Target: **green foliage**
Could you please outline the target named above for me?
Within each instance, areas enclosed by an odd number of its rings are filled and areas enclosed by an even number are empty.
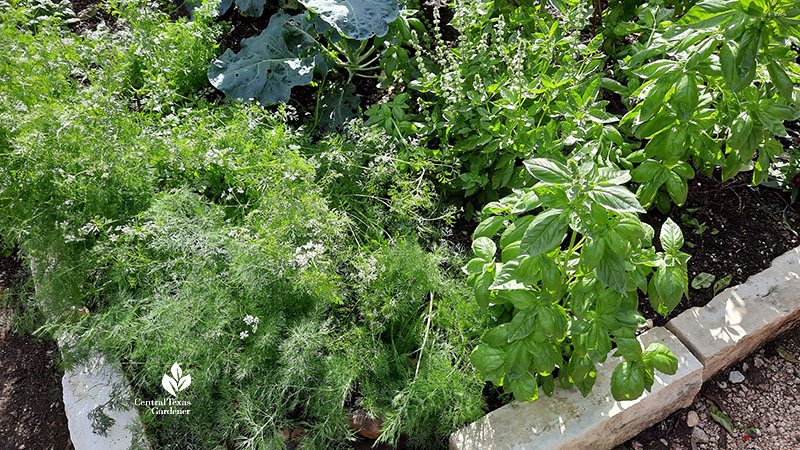
[[[248,101],[256,100],[263,104],[287,103],[293,86],[311,84],[315,73],[325,76],[330,69],[343,69],[348,75],[347,84],[318,85],[318,97],[334,86],[341,89],[333,94],[340,98],[339,104],[358,104],[355,89],[350,83],[354,76],[375,78],[368,73],[381,70],[377,64],[382,54],[409,25],[408,17],[402,17],[397,26],[391,27],[398,17],[399,9],[396,0],[360,0],[355,2],[334,0],[306,0],[299,2],[310,9],[292,17],[280,10],[270,18],[269,25],[259,36],[243,39],[241,52],[235,53],[228,49],[221,57],[212,59],[208,72],[208,78],[212,85],[230,97]],[[344,120],[324,123],[329,131],[338,128]],[[316,114],[318,124],[320,115],[331,114],[317,105]],[[263,1],[250,6],[256,7],[258,17],[263,9]],[[227,9],[231,2],[221,2],[218,7]],[[345,117],[352,118],[356,114],[350,113]]]
[[[438,199],[434,183],[425,175],[437,169],[432,162],[418,157],[422,150],[410,143],[399,141],[378,128],[361,126],[354,123],[341,135],[331,135],[313,144],[309,143],[303,145],[303,149],[316,169],[318,183],[324,187],[332,208],[347,214],[354,229],[359,230],[355,236],[365,236],[372,240],[383,241],[393,235],[416,233],[433,237],[442,235],[443,231],[435,227],[450,225],[456,213],[455,208],[441,203]]]
[[[769,167],[769,177],[762,182],[762,185],[783,190],[789,192],[792,203],[796,201],[798,193],[800,190],[800,153],[798,150],[798,138],[794,138],[787,149],[786,153],[777,157],[775,162]]]
[[[437,147],[443,161],[460,166],[451,185],[469,196],[475,194],[479,206],[509,193],[511,189],[529,185],[532,181],[520,164],[532,151],[538,156],[553,156],[565,149],[595,140],[604,148],[616,137],[606,131],[606,124],[613,122],[605,110],[605,102],[598,100],[599,84],[598,71],[603,68],[604,58],[598,51],[601,40],[582,41],[578,30],[570,26],[570,21],[579,21],[579,11],[565,11],[560,19],[553,18],[543,4],[514,10],[505,2],[476,1],[456,2],[453,22],[461,34],[454,47],[443,41],[432,42],[432,51],[418,45],[415,63],[422,76],[411,84],[411,88],[429,94],[418,100],[420,109],[426,109],[424,125],[402,133],[420,135]]]
[[[207,83],[205,71],[209,59],[216,53],[217,41],[221,34],[221,27],[213,23],[213,19],[207,11],[198,12],[190,22],[183,18],[173,22],[168,15],[143,1],[111,1],[111,10],[118,18],[122,26],[129,26],[129,32],[110,33],[106,30],[86,37],[108,52],[107,56],[114,63],[108,68],[108,62],[98,57],[96,63],[104,67],[102,85],[108,89],[115,83],[119,90],[130,97],[136,108],[166,114],[173,113],[169,109],[170,105],[190,104],[200,98]]]
[[[211,21],[174,21],[136,4],[118,4],[120,30],[114,34],[102,29],[77,37],[56,20],[43,22],[35,33],[26,27],[32,12],[16,6],[2,11],[0,34],[0,228],[5,242],[18,247],[31,263],[36,303],[28,318],[55,334],[75,336],[67,363],[100,349],[121,362],[137,396],[145,400],[164,399],[159,380],[177,360],[191,377],[192,414],[168,417],[140,411],[152,442],[163,448],[211,448],[236,445],[245,448],[279,448],[286,443],[281,430],[304,427],[304,448],[333,448],[352,436],[345,415],[357,407],[386,420],[382,440],[393,443],[406,434],[418,448],[445,447],[444,436],[483,413],[482,382],[467,358],[487,322],[454,271],[463,261],[449,249],[429,243],[424,250],[415,236],[440,237],[434,226],[453,213],[441,205],[426,173],[432,170],[415,145],[397,140],[376,129],[349,126],[347,134],[316,141],[288,125],[295,113],[289,106],[267,110],[251,105],[208,105],[197,88],[197,61],[214,47]],[[167,46],[142,45],[137,53],[132,44],[155,35]],[[184,72],[172,65],[190,61]]]
[[[340,130],[344,124],[357,117],[358,115],[360,99],[356,94],[356,89],[353,84],[347,83],[343,87],[335,86],[331,89],[320,92],[315,110],[315,121],[318,126],[324,130],[333,131]]]
[[[384,36],[389,30],[389,25],[398,17],[399,9],[397,0],[298,0],[305,6],[333,27],[342,36],[349,39],[365,40],[375,36]]]
[[[548,395],[553,393],[555,377],[562,386],[577,386],[585,396],[593,387],[596,376],[595,363],[604,362],[614,342],[617,348],[615,355],[625,358],[612,374],[611,389],[616,400],[636,398],[652,386],[654,369],[675,374],[677,361],[665,346],[651,346],[643,352],[634,331],[645,320],[638,312],[638,291],[648,295],[653,308],[666,316],[687,293],[687,255],[681,251],[683,236],[677,225],[668,218],[661,228],[659,240],[664,251],[658,253],[652,245],[654,230],[635,214],[643,211],[633,193],[621,186],[631,179],[628,171],[599,166],[590,160],[569,160],[567,166],[554,159],[535,158],[525,161],[525,168],[540,182],[484,207],[486,217],[476,231],[473,244],[474,258],[464,267],[478,303],[494,317],[496,326],[484,335],[483,342],[472,354],[472,362],[486,379],[503,387],[519,401],[535,401],[541,386]],[[497,247],[493,239],[499,233],[500,257],[496,260]]]
[[[589,15],[583,3],[553,2],[552,8],[536,5],[522,9],[508,3],[465,0],[454,3],[455,17],[450,23],[461,33],[454,45],[441,39],[415,38],[416,56],[410,60],[397,56],[392,60],[406,75],[394,75],[395,82],[416,72],[406,87],[421,94],[407,97],[370,110],[370,123],[381,124],[393,135],[419,138],[435,151],[436,157],[452,169],[438,174],[439,180],[473,198],[467,199],[467,212],[533,183],[520,164],[528,157],[560,157],[560,153],[602,158],[599,162],[629,169],[637,187],[637,197],[644,208],[658,207],[664,213],[673,204],[684,205],[696,169],[709,176],[719,167],[724,180],[752,167],[754,184],[765,180],[773,163],[783,157],[784,122],[799,117],[794,85],[800,77],[796,62],[796,10],[787,2],[702,2],[693,7],[691,2],[612,3],[604,13],[602,34],[585,40]],[[438,17],[434,14],[433,33],[440,33]]]
[[[796,102],[792,78],[796,81],[799,76],[791,43],[797,41],[795,20],[796,10],[792,9],[789,2],[708,2],[699,3],[673,24],[671,14],[661,15],[649,22],[651,29],[647,42],[633,44],[619,66],[621,71],[630,77],[627,89],[631,97],[640,100],[621,120],[621,129],[629,129],[635,138],[647,140],[644,151],[627,160],[631,163],[641,163],[634,171],[634,180],[640,182],[638,197],[644,206],[657,205],[664,211],[670,200],[679,205],[685,201],[687,180],[695,175],[686,162],[690,161],[698,170],[710,176],[716,168],[721,168],[724,180],[743,170],[753,168],[753,183],[760,183],[767,177],[770,165],[785,152],[778,138],[787,135],[782,122],[796,119],[800,114]]]

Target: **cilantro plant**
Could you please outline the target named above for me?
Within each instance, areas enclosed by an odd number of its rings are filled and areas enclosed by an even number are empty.
[[[511,392],[518,401],[529,401],[538,398],[539,386],[548,395],[553,394],[556,377],[564,387],[575,385],[586,396],[595,383],[597,363],[605,361],[614,344],[623,361],[612,374],[611,390],[617,400],[636,398],[652,386],[655,368],[670,375],[676,372],[677,359],[664,345],[653,343],[644,351],[635,336],[635,329],[645,321],[637,311],[639,291],[648,296],[654,309],[666,316],[687,292],[687,255],[681,251],[683,236],[678,226],[669,219],[662,226],[659,238],[663,252],[653,247],[654,230],[637,216],[643,210],[633,193],[622,185],[632,179],[629,171],[600,166],[589,160],[569,160],[567,166],[554,159],[533,158],[525,161],[525,168],[538,182],[530,189],[522,190],[484,207],[487,216],[475,230],[473,245],[475,257],[464,267],[478,303],[494,317],[497,325],[488,331],[470,358],[485,378]]]

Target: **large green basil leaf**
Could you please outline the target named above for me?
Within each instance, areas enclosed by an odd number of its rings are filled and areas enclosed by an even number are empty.
[[[509,376],[506,381],[506,385],[513,393],[515,400],[522,402],[528,402],[535,401],[538,397],[538,385],[535,376],[527,371],[517,376]]]
[[[317,43],[310,33],[314,30],[304,13],[293,16],[280,12],[271,17],[267,28],[258,36],[242,40],[242,50],[236,54],[228,48],[219,58],[212,60],[208,73],[209,80],[213,86],[224,92],[226,96],[250,101],[254,99],[266,104],[289,101],[292,86],[309,84],[313,77],[317,53]],[[293,42],[291,48],[286,42]]]
[[[729,46],[724,42],[722,42],[719,53],[720,66],[723,79],[728,88],[735,92],[741,89],[738,69],[736,66],[735,57]]]
[[[660,233],[660,238],[661,244],[665,251],[671,253],[675,253],[683,246],[684,242],[683,234],[680,228],[671,218],[667,218],[662,227]]]
[[[631,362],[625,361],[617,366],[612,373],[611,384],[611,389],[613,397],[618,401],[635,399],[641,396],[645,387],[645,377],[642,365]]]
[[[633,181],[640,183],[651,181],[661,173],[665,173],[668,169],[659,162],[652,159],[648,159],[632,170],[631,174]]]
[[[640,342],[635,337],[631,338],[615,337],[614,341],[617,346],[617,350],[613,356],[620,356],[628,360],[634,360],[639,358],[642,354],[642,350]]]
[[[476,256],[476,257],[481,258],[487,261],[491,261],[493,259],[496,252],[496,244],[492,240],[487,237],[478,237],[472,244],[472,249]]]
[[[568,224],[561,214],[564,211],[557,209],[552,209],[538,215],[530,224],[525,231],[522,239],[521,246],[522,250],[533,256],[544,253],[552,249],[561,243],[566,236]]]
[[[531,175],[544,182],[558,184],[564,184],[569,182],[571,178],[569,171],[564,165],[552,159],[544,158],[533,158],[523,162],[525,167]]]
[[[593,270],[598,264],[604,253],[604,240],[597,238],[591,238],[585,242],[581,250],[580,259],[581,266],[587,271]]]
[[[794,87],[790,79],[784,70],[777,64],[773,60],[767,65],[771,80],[778,90],[788,101],[792,102],[794,101],[793,96]]]
[[[341,35],[348,38],[358,40],[365,40],[375,36],[383,36],[388,32],[390,23],[397,19],[399,12],[399,6],[397,0],[298,0],[301,4],[317,14],[334,28]]]
[[[502,369],[505,362],[505,353],[502,349],[483,344],[479,344],[473,351],[470,356],[470,360],[474,367],[482,374],[484,378],[497,384],[502,380],[503,373]]]
[[[600,361],[605,360],[605,359],[612,348],[612,344],[608,329],[601,324],[595,322],[590,327],[585,336],[585,341],[586,351],[593,360]]]
[[[539,308],[536,322],[538,331],[548,338],[558,341],[562,340],[566,335],[568,323],[568,317],[564,308],[559,305],[547,305]]]
[[[686,272],[677,266],[667,265],[658,268],[652,278],[648,289],[648,293],[651,305],[659,314],[666,316],[675,308],[682,298],[688,284]]]
[[[508,323],[506,323],[491,329],[485,333],[482,339],[483,342],[493,347],[502,347],[508,344],[508,338],[509,330]]]
[[[493,274],[489,272],[484,272],[484,273],[477,275],[474,288],[474,295],[479,306],[483,308],[488,308],[490,303],[491,297],[489,289],[493,281]]]
[[[525,216],[517,220],[510,225],[506,229],[502,234],[499,242],[501,247],[504,248],[510,244],[521,240],[530,223],[534,220],[535,216],[529,215],[530,216]]]
[[[619,186],[598,186],[589,192],[589,196],[594,200],[606,208],[618,212],[636,212],[645,213],[635,195],[625,187]]]
[[[602,256],[597,266],[594,270],[595,275],[599,281],[615,291],[624,294],[626,291],[626,282],[625,263],[623,258],[612,252],[606,251]]]
[[[667,190],[668,193],[677,206],[682,206],[687,199],[688,193],[688,184],[686,180],[676,173],[671,171],[669,173],[669,177],[666,182]]]
[[[687,121],[699,103],[699,91],[695,80],[693,76],[689,74],[684,74],[680,79],[675,88],[675,92],[670,99],[670,103],[673,107],[682,122]]]
[[[677,372],[678,362],[676,356],[663,344],[655,342],[650,344],[642,355],[642,359],[644,363],[666,374],[671,375],[675,374]]]
[[[527,309],[517,311],[508,326],[508,341],[511,342],[525,338],[533,332],[537,324],[537,316],[535,308],[529,308]]]
[[[697,4],[688,11],[677,23],[678,27],[686,26],[697,29],[708,28],[715,26],[730,18],[735,11],[731,6],[734,2],[722,0],[707,0]]]
[[[492,238],[503,225],[505,218],[502,216],[492,216],[488,218],[483,220],[476,228],[473,234],[472,238],[473,240],[477,239],[481,237]]]
[[[573,354],[567,366],[567,373],[571,382],[577,387],[584,397],[588,395],[594,385],[596,378],[596,368],[590,357],[586,354],[578,355]]]
[[[563,364],[563,358],[561,350],[557,345],[549,341],[538,341],[530,336],[525,342],[528,352],[533,356],[532,369],[538,373],[549,374],[559,365]]]

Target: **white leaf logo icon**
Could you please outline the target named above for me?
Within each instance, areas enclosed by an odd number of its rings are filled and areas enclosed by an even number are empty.
[[[162,378],[162,387],[173,396],[177,396],[177,393],[189,387],[191,383],[191,376],[189,375],[183,376],[182,370],[177,362],[171,367],[171,377],[166,373]]]

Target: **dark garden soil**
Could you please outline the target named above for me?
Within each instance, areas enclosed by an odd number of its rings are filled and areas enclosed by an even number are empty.
[[[80,20],[69,26],[77,34],[81,34],[89,30],[95,30],[99,24],[104,23],[112,29],[117,21],[116,17],[111,14],[98,0],[71,0],[71,8],[75,15]]]
[[[741,284],[749,277],[769,267],[773,259],[800,244],[800,204],[791,205],[789,194],[770,188],[751,185],[751,173],[745,172],[725,182],[699,175],[690,182],[688,200],[682,208],[674,208],[669,215],[682,228],[686,242],[683,251],[692,255],[688,263],[689,283],[699,274],[704,272],[715,276],[715,281],[731,276],[730,286]],[[669,319],[694,306],[704,306],[714,297],[713,282],[711,287],[700,289],[690,288],[688,300],[684,298],[670,315],[665,318],[657,314],[645,298],[640,304],[640,311],[657,326],[664,325]],[[650,212],[644,219],[656,228],[656,235],[667,216]]]
[[[18,334],[10,330],[14,311],[2,301],[7,291],[20,272],[19,262],[11,258],[0,257],[0,449],[63,450],[73,449],[69,434],[62,398],[61,372],[54,360],[58,350],[54,342],[40,340],[28,334]]]
[[[258,17],[245,16],[239,13],[236,7],[232,6],[219,20],[227,22],[230,26],[230,30],[221,37],[219,41],[220,51],[228,49],[238,53],[241,49],[241,41],[246,38],[257,36],[268,27],[269,19],[278,9],[277,2],[266,2],[264,13]]]
[[[677,411],[661,422],[656,424],[621,446],[616,450],[663,450],[734,449],[739,450],[762,449],[800,449],[800,371],[800,328],[796,328],[783,334],[739,363],[721,372],[711,379],[706,381],[691,407]],[[731,428],[730,432],[711,416],[711,404],[730,420]]]

